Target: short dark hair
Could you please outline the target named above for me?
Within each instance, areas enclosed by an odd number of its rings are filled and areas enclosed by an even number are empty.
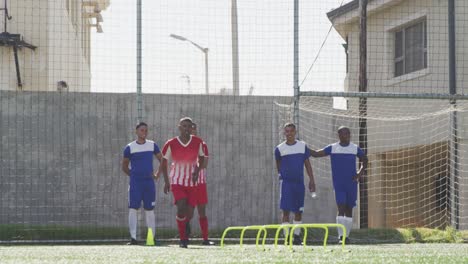
[[[290,122],[289,122],[285,124],[284,127],[285,128],[290,127],[294,129],[296,129],[296,125]]]
[[[138,129],[142,126],[144,126],[148,127],[148,125],[146,123],[142,122],[141,122],[136,125],[136,129]]]
[[[340,126],[337,131],[339,133],[343,130],[348,130],[348,132],[351,132],[349,128],[350,127],[344,126]]]
[[[180,119],[179,122],[180,123],[184,122],[185,121],[189,121],[187,122],[193,123],[192,119],[189,117],[184,117]]]
[[[192,128],[197,128],[197,124],[194,122],[192,122]]]

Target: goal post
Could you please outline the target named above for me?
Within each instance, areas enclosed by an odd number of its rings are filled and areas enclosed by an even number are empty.
[[[468,116],[468,95],[432,94],[366,93],[356,92],[301,92],[299,107],[300,136],[312,149],[321,149],[327,145],[338,141],[336,130],[341,125],[350,127],[353,142],[359,145],[359,119],[364,117],[367,123],[367,153],[369,160],[368,174],[364,179],[365,184],[360,184],[360,199],[357,206],[367,208],[360,212],[360,219],[366,221],[369,228],[427,227],[432,228],[442,228],[450,226],[460,229],[468,229],[468,168],[465,164],[468,160],[468,127],[464,121]],[[312,159],[315,177],[319,183],[318,189],[331,187],[331,175],[329,159]],[[279,105],[278,112],[282,123],[292,121],[291,106]],[[362,105],[362,101],[366,101],[366,113],[363,117]]]

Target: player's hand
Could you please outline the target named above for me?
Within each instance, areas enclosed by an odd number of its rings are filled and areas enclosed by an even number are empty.
[[[160,178],[161,174],[160,170],[157,170],[153,175],[153,176],[156,181]]]
[[[198,171],[194,171],[192,174],[192,180],[195,185],[198,181],[199,173],[199,171],[197,172]]]
[[[316,191],[316,187],[314,182],[310,181],[309,184],[309,191],[311,192],[315,192]]]
[[[360,179],[362,175],[363,171],[359,171],[356,176],[353,177],[353,181],[355,181],[359,183]]]
[[[166,182],[164,186],[164,193],[166,194],[170,192],[170,184]]]

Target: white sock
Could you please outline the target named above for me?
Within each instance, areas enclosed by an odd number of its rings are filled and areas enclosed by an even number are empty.
[[[152,231],[153,237],[155,234],[155,216],[153,210],[145,210],[146,222],[147,227],[151,229]]]
[[[137,224],[137,210],[132,208],[130,208],[129,211],[128,222],[129,220],[129,229],[131,237],[132,238],[136,240]]]
[[[283,228],[283,233],[285,238],[287,238],[289,233],[289,228]],[[290,223],[288,222],[283,222],[282,225],[287,225]]]
[[[352,229],[353,222],[353,218],[351,217],[344,217],[346,230],[346,237],[349,237],[351,229]]]
[[[336,223],[339,224],[345,225],[346,228],[346,226],[344,222],[344,216],[337,216],[336,219]],[[342,229],[338,227],[337,229],[338,233],[338,237],[342,237],[343,235],[343,231]]]
[[[300,235],[301,231],[301,228],[296,228],[294,231],[294,235]],[[295,221],[294,219],[293,224],[302,224],[302,221]]]

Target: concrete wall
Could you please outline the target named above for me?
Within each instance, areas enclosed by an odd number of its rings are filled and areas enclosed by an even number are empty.
[[[113,94],[18,92],[0,91],[0,223],[5,224],[45,224],[127,226],[127,188],[128,180],[120,170],[120,163],[124,146],[134,139],[135,111],[135,95]],[[278,194],[273,152],[275,146],[279,141],[274,101],[289,103],[291,98],[258,97],[158,95],[144,95],[144,120],[149,123],[149,138],[154,139],[161,148],[166,140],[176,135],[178,119],[184,116],[191,116],[199,124],[199,132],[210,148],[210,161],[208,171],[208,185],[209,197],[208,215],[212,229],[234,225],[277,223],[278,218]],[[172,195],[164,195],[159,184],[156,210],[157,226],[175,228],[175,208],[172,204]]]

